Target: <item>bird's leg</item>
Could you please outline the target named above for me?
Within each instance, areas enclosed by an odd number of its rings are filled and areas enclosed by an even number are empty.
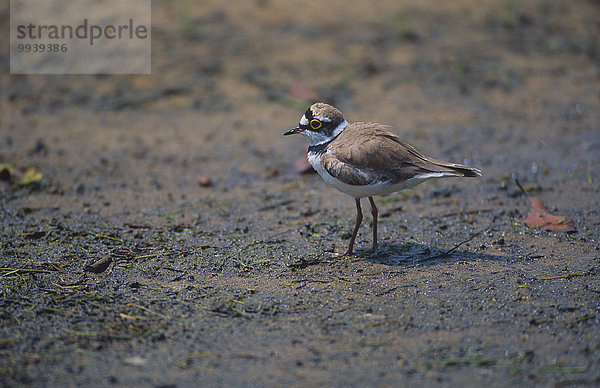
[[[371,212],[373,219],[373,233],[372,248],[372,252],[370,253],[374,254],[377,253],[378,248],[377,239],[377,232],[378,214],[378,210],[373,199],[373,197],[369,197],[368,196],[371,207]]]
[[[357,212],[356,222],[348,247],[346,251],[342,256],[344,256],[352,254],[353,250],[353,246],[363,218],[361,206],[360,202],[360,198],[356,198],[355,200]]]

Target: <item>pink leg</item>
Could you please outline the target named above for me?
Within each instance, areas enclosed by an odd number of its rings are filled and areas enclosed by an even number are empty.
[[[353,246],[363,218],[361,206],[360,202],[360,198],[355,198],[357,213],[356,222],[348,247],[346,251],[342,256],[344,256],[352,254],[353,250]]]
[[[373,199],[373,197],[369,197],[369,199],[371,207],[371,212],[373,219],[373,233],[372,248],[372,252],[370,253],[374,254],[377,253],[378,248],[377,239],[377,232],[378,214],[378,210]]]

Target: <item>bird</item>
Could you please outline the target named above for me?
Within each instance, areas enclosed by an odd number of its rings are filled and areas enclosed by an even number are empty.
[[[298,125],[287,131],[282,135],[303,134],[309,141],[307,159],[316,172],[331,186],[355,199],[356,211],[355,225],[346,251],[338,256],[347,256],[352,254],[356,237],[363,219],[361,199],[367,197],[370,203],[373,220],[372,227],[372,247],[370,254],[374,255],[378,253],[377,234],[378,210],[373,197],[412,188],[427,180],[448,177],[477,177],[482,175],[480,169],[460,164],[446,162],[425,156],[394,134],[391,126],[374,122],[348,122],[340,110],[326,103],[318,102],[311,105],[301,118]]]

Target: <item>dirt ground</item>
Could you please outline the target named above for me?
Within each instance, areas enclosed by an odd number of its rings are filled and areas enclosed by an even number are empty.
[[[40,181],[22,186],[0,181],[0,386],[449,386],[599,386],[600,380],[600,2],[588,0],[566,1],[350,1],[152,1],[152,76],[9,76],[8,54],[1,54],[0,162],[36,168],[44,175]],[[380,210],[380,254],[369,257],[371,221],[367,203],[354,257],[333,258],[346,247],[355,216],[353,199],[327,186],[316,174],[296,174],[293,163],[306,151],[303,137],[282,137],[317,99],[338,106],[350,121],[377,121],[392,124],[399,135],[427,155],[482,168],[483,177],[428,182],[410,191],[376,199]],[[554,214],[573,218],[576,231],[555,233],[528,228],[523,222],[530,207],[514,183],[515,177]],[[0,8],[3,47],[7,47],[8,0]]]

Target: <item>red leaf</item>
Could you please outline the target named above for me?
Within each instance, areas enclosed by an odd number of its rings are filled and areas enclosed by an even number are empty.
[[[555,232],[571,232],[575,231],[575,226],[573,220],[567,217],[557,216],[550,214],[544,204],[536,197],[529,197],[528,195],[531,207],[530,211],[527,217],[524,221],[526,225],[532,228],[538,228],[542,230],[547,230]]]
[[[292,97],[300,99],[306,101],[310,102],[319,100],[319,95],[317,91],[312,88],[307,87],[300,83],[294,83],[290,88],[289,93]]]
[[[296,173],[300,174],[304,174],[312,172],[314,172],[311,165],[309,164],[307,159],[306,156],[305,156],[298,158],[294,163],[294,169]]]
[[[295,160],[294,165],[294,172],[298,174],[303,174],[314,173],[315,171],[312,167],[308,161],[307,156],[305,153],[303,156]],[[308,151],[308,145],[305,150]]]

